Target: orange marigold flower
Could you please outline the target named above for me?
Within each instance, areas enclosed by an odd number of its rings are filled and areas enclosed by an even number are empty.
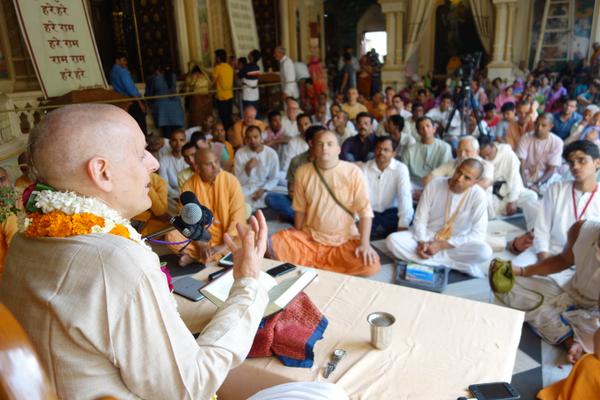
[[[113,234],[114,235],[121,236],[126,238],[130,238],[129,230],[125,226],[121,224],[117,224],[109,233]]]

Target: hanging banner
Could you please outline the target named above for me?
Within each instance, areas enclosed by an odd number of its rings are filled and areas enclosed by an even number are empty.
[[[102,68],[86,7],[85,0],[13,0],[21,31],[29,52],[42,92],[46,98],[60,96],[74,90],[93,88],[107,88],[107,83]]]
[[[227,6],[233,44],[236,57],[247,57],[248,53],[254,49],[259,49],[259,43],[252,1],[250,0],[227,0]]]

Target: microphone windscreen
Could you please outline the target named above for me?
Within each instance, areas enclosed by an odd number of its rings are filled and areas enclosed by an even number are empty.
[[[196,195],[193,192],[189,191],[184,191],[180,196],[180,200],[182,205],[190,204],[191,203],[199,205],[200,204],[198,200]]]
[[[201,207],[197,204],[193,203],[187,203],[182,207],[181,214],[181,218],[184,223],[190,225],[196,225],[202,218],[202,211]],[[190,193],[189,191],[184,193]]]

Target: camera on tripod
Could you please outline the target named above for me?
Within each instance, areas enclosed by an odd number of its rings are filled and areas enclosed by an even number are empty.
[[[460,79],[463,87],[470,86],[470,82],[473,78],[475,73],[480,67],[481,61],[483,56],[483,52],[475,52],[464,55],[460,57],[461,63],[460,67],[455,71],[455,77]]]

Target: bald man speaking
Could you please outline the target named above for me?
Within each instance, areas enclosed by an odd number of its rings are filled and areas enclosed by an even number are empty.
[[[107,395],[122,399],[143,398],[208,399],[216,392],[230,369],[240,364],[248,353],[268,299],[267,293],[257,282],[261,259],[266,249],[267,229],[261,213],[251,219],[250,228],[238,228],[241,246],[237,246],[229,236],[224,237],[234,254],[234,283],[228,300],[217,312],[199,337],[195,340],[180,318],[157,257],[130,225],[129,219],[150,207],[149,174],[158,168],[158,162],[145,149],[145,138],[134,119],[117,107],[106,105],[73,105],[51,112],[30,132],[28,147],[29,165],[38,185],[27,202],[27,219],[23,231],[15,236],[7,254],[4,278],[0,284],[0,299],[13,313],[29,335],[60,399],[94,399]]]

